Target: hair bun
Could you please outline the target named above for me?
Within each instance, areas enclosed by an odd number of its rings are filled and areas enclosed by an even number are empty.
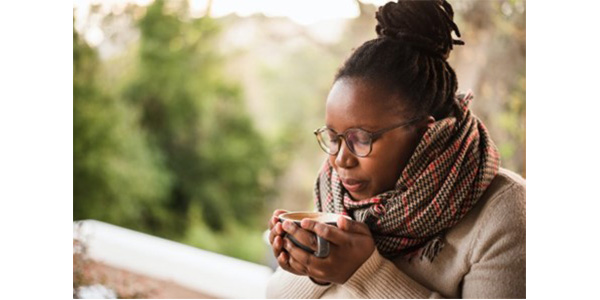
[[[453,45],[464,45],[463,40],[452,39],[452,31],[456,32],[457,37],[460,37],[459,29],[453,20],[454,13],[450,4],[444,0],[424,1],[406,1],[398,0],[398,2],[389,2],[379,8],[376,14],[377,23],[376,30],[379,37],[385,37],[407,43],[419,50],[438,56],[445,60],[449,57],[450,52],[453,48]]]

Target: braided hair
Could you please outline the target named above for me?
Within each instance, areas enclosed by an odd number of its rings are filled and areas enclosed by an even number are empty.
[[[460,37],[459,29],[453,21],[454,12],[450,4],[445,0],[423,1],[400,1],[390,2],[380,7],[376,14],[377,23],[376,30],[378,37],[366,42],[354,51],[335,76],[335,81],[344,78],[354,78],[365,79],[389,91],[398,93],[403,96],[415,113],[420,115],[427,114],[431,115],[437,120],[447,117],[456,107],[455,96],[458,86],[456,74],[446,60],[454,45],[463,45],[464,41],[453,39],[452,30]]]

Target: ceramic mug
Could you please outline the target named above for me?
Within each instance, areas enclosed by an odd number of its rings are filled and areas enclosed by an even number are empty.
[[[344,217],[352,221],[351,217],[339,214],[319,212],[301,211],[290,212],[279,215],[279,219],[282,223],[286,220],[290,220],[300,227],[301,221],[306,218],[315,221],[330,225],[337,226],[337,221],[340,217]],[[315,257],[323,258],[329,256],[329,242],[325,239],[317,235],[316,234],[317,247],[317,251],[313,251],[310,247],[304,245],[286,233],[282,236],[287,238],[300,248],[310,253],[314,253]]]

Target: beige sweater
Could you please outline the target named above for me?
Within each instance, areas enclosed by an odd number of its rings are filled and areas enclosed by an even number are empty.
[[[297,276],[278,268],[269,281],[267,291],[267,298],[525,298],[525,267],[526,263],[525,232],[525,180],[514,172],[501,168],[499,173],[473,209],[457,224],[446,233],[444,248],[432,262],[416,257],[410,260],[399,258],[394,261],[387,260],[376,251],[371,256],[346,283],[321,286],[314,283],[306,276]]]

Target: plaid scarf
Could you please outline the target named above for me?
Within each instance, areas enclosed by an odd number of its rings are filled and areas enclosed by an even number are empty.
[[[428,128],[399,178],[394,189],[364,200],[358,201],[353,200],[343,186],[341,181],[327,159],[323,165],[315,185],[315,206],[318,211],[332,212],[351,216],[355,220],[366,223],[370,227],[378,252],[389,258],[408,253],[415,254],[420,248],[421,258],[426,257],[431,261],[443,249],[443,233],[462,219],[476,203],[496,175],[500,164],[498,151],[483,123],[470,112],[469,105],[473,97],[471,92],[458,96],[455,115],[437,121]]]

